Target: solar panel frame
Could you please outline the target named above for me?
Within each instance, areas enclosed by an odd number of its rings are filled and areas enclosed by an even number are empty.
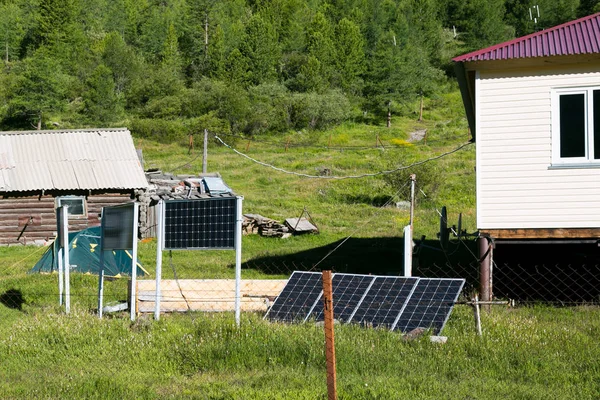
[[[342,322],[348,322],[354,314],[356,309],[362,301],[375,280],[375,276],[360,274],[345,274],[335,273],[332,279],[334,314],[334,318]],[[322,321],[324,318],[324,311],[323,304],[320,302],[315,305],[312,313],[307,318],[312,317],[317,321]],[[350,283],[354,283],[354,286],[343,283],[345,279],[350,279]],[[357,299],[353,305],[351,299]]]
[[[409,277],[376,276],[371,286],[360,304],[358,305],[349,322],[376,327],[383,326],[391,328],[397,318],[397,316],[404,308],[418,282],[419,278]],[[395,292],[393,296],[388,295]]]
[[[420,278],[410,298],[392,326],[390,330],[399,330],[406,333],[416,328],[420,328],[433,329],[434,334],[439,334],[445,326],[449,318],[455,303],[460,295],[466,279],[442,278]],[[439,289],[445,289],[440,298]],[[423,298],[429,298],[427,303],[423,302]],[[426,296],[427,293],[434,293],[430,296]]]
[[[294,271],[290,277],[287,284],[282,290],[269,309],[265,317],[272,321],[297,322],[305,322],[317,303],[321,299],[322,293],[322,274],[318,272],[314,272]],[[308,292],[304,289],[309,288]]]
[[[237,207],[237,201],[240,201],[235,197],[230,196],[225,197],[198,199],[188,199],[168,200],[164,202],[163,225],[163,239],[162,248],[166,250],[230,250],[235,249],[235,238]]]

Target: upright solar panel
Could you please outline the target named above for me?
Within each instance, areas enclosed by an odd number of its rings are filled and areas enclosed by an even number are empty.
[[[350,322],[376,327],[381,326],[391,328],[404,307],[419,279],[418,278],[390,277],[378,276],[373,282],[369,290],[351,318]]]
[[[322,274],[315,272],[304,272],[294,271],[288,282],[274,302],[269,311],[268,316],[269,320],[273,321],[296,322],[304,322],[321,296],[322,290]]]
[[[421,278],[415,288],[403,311],[396,322],[392,327],[393,330],[398,330],[404,333],[409,332],[416,328],[431,328],[437,335],[442,331],[449,317],[455,302],[456,302],[465,282],[465,279],[425,278]]]
[[[375,278],[374,276],[367,275],[345,274],[335,273],[332,279],[333,298],[334,310],[334,318],[342,322],[348,322],[357,307],[362,301]],[[323,313],[323,302],[318,302],[315,306],[314,310],[310,317],[318,321],[324,320]]]
[[[237,199],[233,197],[218,198],[182,200],[170,200],[165,202],[164,229],[164,249],[235,249],[235,232]]]

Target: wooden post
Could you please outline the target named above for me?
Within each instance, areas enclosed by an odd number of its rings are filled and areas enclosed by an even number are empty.
[[[327,383],[328,393],[328,400],[337,400],[336,373],[334,330],[333,300],[332,291],[332,273],[330,270],[322,271],[323,289],[324,313],[324,323],[326,350]]]
[[[478,295],[476,295],[473,303],[475,315],[476,328],[478,336],[482,336],[481,320],[480,313],[480,305]]]
[[[387,124],[387,128],[390,128],[391,126],[391,102],[392,101],[388,102],[388,107]]]
[[[331,146],[331,142],[332,136],[330,133],[329,137],[327,147],[330,147]]]
[[[290,143],[290,139],[288,136],[287,141],[285,147],[285,152],[289,151],[288,150],[288,148]]]
[[[190,154],[193,149],[194,145],[193,142],[193,134],[190,134],[189,137],[188,154]]]
[[[482,236],[478,238],[479,243],[480,283],[480,291],[481,301],[487,302],[491,300],[492,296],[491,289],[491,258],[492,244],[490,239]]]
[[[206,128],[204,131],[203,154],[203,159],[202,170],[203,174],[207,174],[207,166],[208,146],[208,131]]]
[[[248,152],[250,145],[250,140],[248,140],[245,151]]]
[[[410,175],[411,187],[410,208],[410,221],[409,223],[411,227],[411,229],[413,229],[414,219],[415,197],[416,176],[416,174],[412,174]]]

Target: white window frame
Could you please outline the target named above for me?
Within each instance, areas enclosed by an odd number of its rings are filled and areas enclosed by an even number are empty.
[[[600,86],[591,86],[587,87],[580,87],[553,89],[551,101],[552,101],[552,167],[578,168],[593,167],[600,167],[600,159],[594,159],[594,138],[593,103],[593,90],[600,90]],[[574,94],[583,94],[585,105],[585,157],[566,157],[562,158],[560,155],[560,95],[571,95]]]
[[[82,218],[84,217],[87,218],[87,207],[86,200],[85,196],[77,196],[71,195],[73,196],[63,196],[57,197],[57,207],[63,206],[62,201],[63,200],[81,200],[82,204],[83,213],[81,214],[72,214],[69,208],[69,217]]]

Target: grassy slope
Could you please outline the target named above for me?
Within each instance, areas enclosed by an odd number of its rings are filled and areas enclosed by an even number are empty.
[[[96,277],[74,275],[73,290],[74,313],[65,317],[56,306],[56,277],[25,274],[40,254],[40,249],[25,247],[0,248],[0,295],[11,288],[22,292],[25,302],[22,312],[0,304],[0,398],[104,398],[299,399],[326,398],[322,331],[310,325],[292,326],[265,323],[259,316],[244,315],[241,330],[234,329],[231,315],[214,314],[169,315],[157,323],[144,318],[131,325],[124,315],[99,320],[91,314],[95,303]],[[484,338],[475,337],[471,309],[459,305],[443,333],[451,338],[446,345],[433,345],[426,339],[403,343],[397,334],[348,326],[336,327],[339,396],[344,399],[449,398],[478,399],[599,398],[600,392],[599,347],[594,344],[600,330],[600,315],[595,308],[559,309],[542,308],[498,309],[483,316]],[[327,265],[342,269],[349,258],[371,269],[395,270],[400,260],[391,259],[409,215],[406,211],[375,207],[399,189],[386,186],[380,178],[340,181],[310,180],[271,171],[250,162],[221,147],[211,145],[208,169],[220,171],[228,184],[245,197],[244,211],[279,219],[298,215],[305,206],[321,229],[321,234],[284,240],[245,236],[243,259],[249,263],[243,277],[281,277],[268,267],[288,260],[309,265],[327,254],[328,246],[351,234],[354,238],[333,255]],[[335,175],[358,174],[388,169],[450,150],[468,139],[462,115],[457,92],[438,101],[434,110],[427,111],[424,124],[397,118],[392,129],[349,124],[321,134],[290,133],[290,143],[309,143],[313,145],[374,146],[377,133],[386,145],[397,139],[398,146],[384,150],[325,150],[317,147],[283,149],[287,139],[272,137],[260,138],[280,145],[252,142],[248,152],[253,157],[297,172],[315,173],[317,168],[330,168]],[[440,176],[426,190],[436,196],[419,196],[416,217],[416,234],[435,238],[439,218],[433,208],[445,204],[451,208],[450,221],[462,210],[467,228],[474,230],[474,150],[473,146],[433,163],[426,173]],[[233,252],[174,252],[173,263],[179,277],[232,277]],[[195,158],[182,146],[140,141],[148,166],[156,166],[168,171]],[[410,130],[428,128],[428,145],[402,146]],[[140,245],[140,256],[147,269],[154,271],[154,243]],[[124,299],[124,281],[107,282],[107,300]],[[196,173],[202,166],[198,158],[177,173]],[[173,276],[165,254],[165,278]],[[409,197],[405,186],[400,192],[402,200]],[[237,141],[236,147],[245,151],[246,142]],[[269,264],[264,268],[252,268],[260,263]]]

